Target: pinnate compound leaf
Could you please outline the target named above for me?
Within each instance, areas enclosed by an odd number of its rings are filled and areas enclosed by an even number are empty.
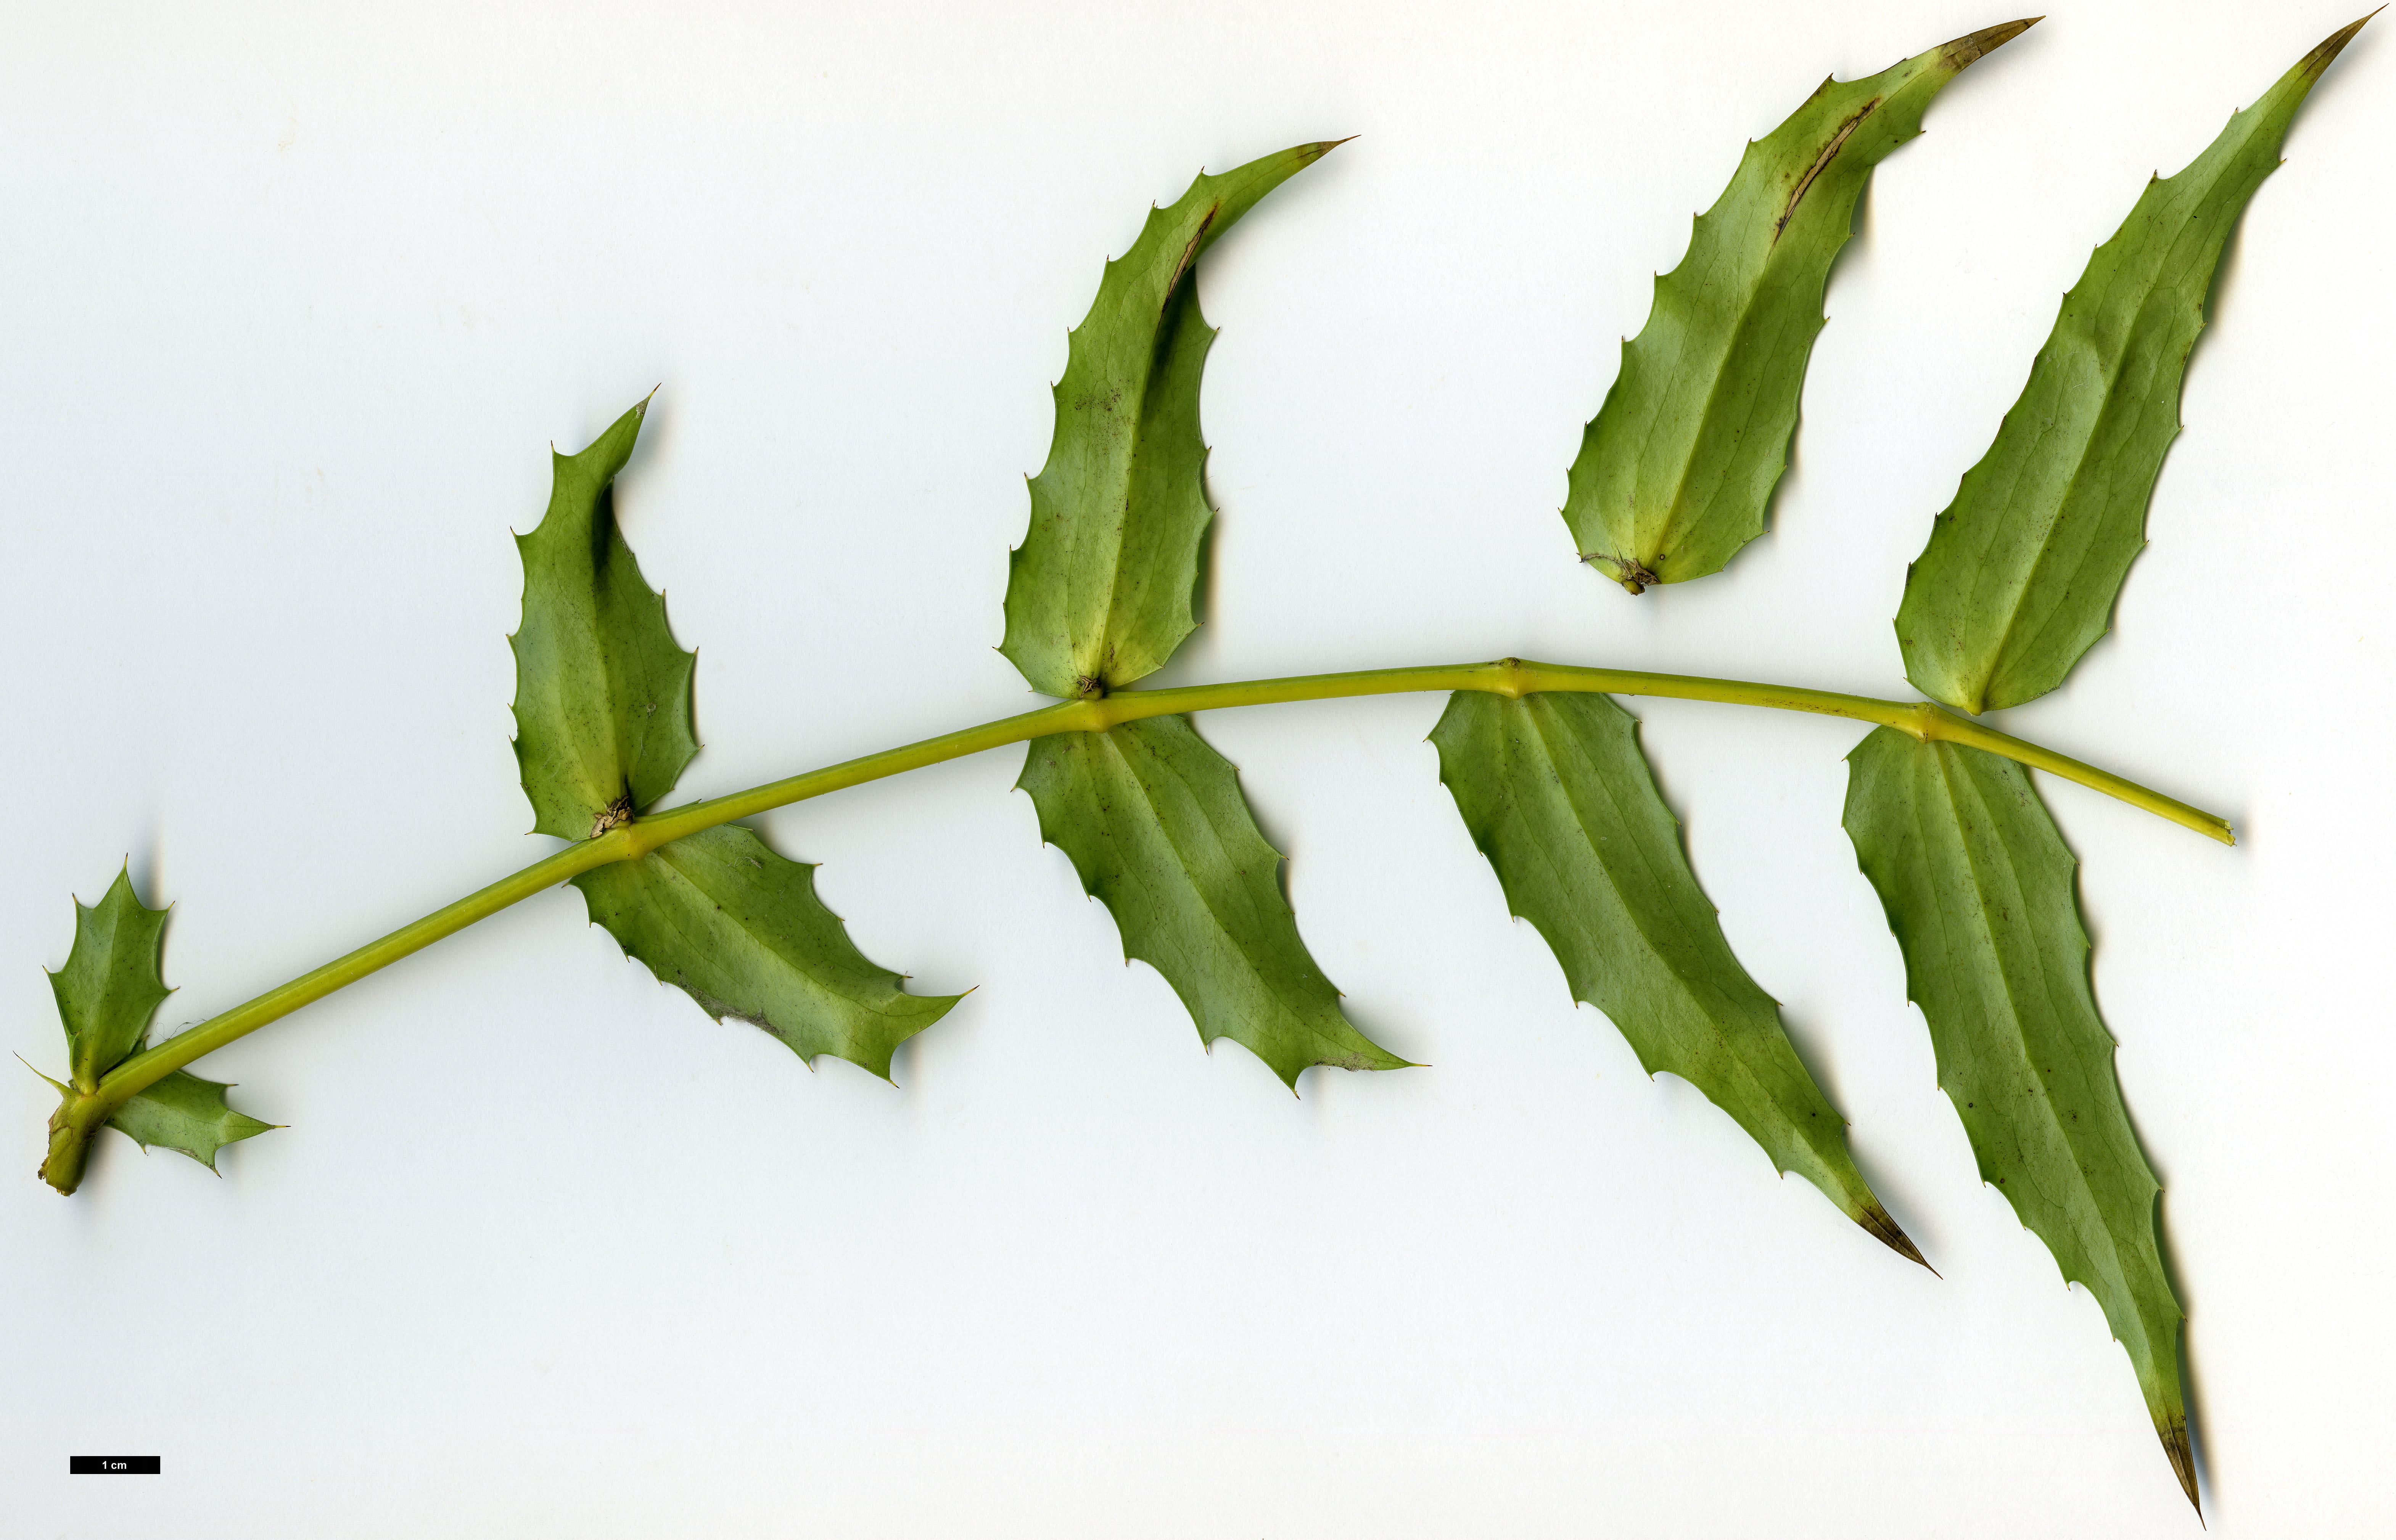
[[[1071,336],[1067,369],[1054,390],[1056,426],[1047,462],[1030,485],[1032,512],[1025,542],[1012,553],[1002,651],[1037,690],[1068,698],[1116,689],[1159,669],[1196,624],[1192,607],[1201,536],[1212,516],[1202,479],[1206,457],[1198,413],[1202,370],[1214,335],[1199,311],[1194,271],[1199,255],[1267,193],[1334,147],[1325,142],[1298,146],[1217,176],[1201,175],[1180,201],[1151,214],[1130,250],[1108,265],[1093,309]]]
[[[1712,208],[1696,219],[1689,249],[1675,270],[1657,279],[1651,314],[1639,336],[1624,344],[1619,371],[1572,465],[1564,516],[1584,559],[1631,591],[1710,575],[1763,531],[1770,495],[1785,469],[1810,352],[1825,319],[1821,306],[1830,266],[1850,233],[1854,207],[1877,164],[1919,131],[1928,103],[1960,71],[2031,26],[2035,19],[2003,23],[1941,45],[1867,79],[1825,84],[1772,134],[1750,144],[1731,182]]]
[[[2224,245],[2255,191],[2279,165],[2278,153],[2299,104],[2363,20],[2328,37],[2230,123],[2207,150],[2176,177],[2151,179],[2117,233],[2095,251],[1986,456],[1967,472],[1910,572],[1895,625],[1910,681],[1930,697],[1972,713],[2019,704],[2053,690],[2106,629],[2129,566],[2145,543],[2145,516],[2165,452],[2180,430],[2179,399],[2188,355],[2203,323],[2203,304]]]
[[[214,1171],[217,1152],[223,1146],[283,1125],[269,1124],[231,1109],[226,1099],[227,1083],[206,1081],[183,1070],[175,1070],[125,1101],[108,1122],[146,1148],[164,1148],[183,1152]]]
[[[1921,1006],[1930,1029],[1941,1084],[1959,1109],[1983,1178],[1996,1187],[2056,1256],[2066,1280],[2088,1288],[2130,1356],[2159,1436],[2191,1503],[2196,1497],[2178,1355],[2183,1317],[2160,1256],[2159,1185],[2137,1143],[2115,1077],[2114,1046],[2092,999],[2088,944],[2075,896],[2076,862],[2019,764],[1968,747],[1922,741],[1882,726],[1853,751],[1844,823],[1905,957],[1909,997]]]
[[[807,1061],[830,1053],[887,1080],[898,1044],[940,1019],[961,996],[919,996],[904,992],[901,976],[867,960],[814,891],[813,867],[781,857],[747,828],[725,824],[675,840],[636,859],[599,867],[572,879],[585,896],[592,917],[662,982],[682,988],[712,1016],[748,1021],[775,1035]]]
[[[1802,1174],[1868,1231],[1912,1261],[1923,1260],[1857,1172],[1846,1144],[1844,1122],[1802,1063],[1783,1029],[1777,1005],[1738,963],[1688,862],[1674,817],[1661,797],[1637,741],[1637,721],[1605,696],[1546,692],[1514,699],[1468,690],[1455,694],[1431,735],[1447,785],[1475,844],[1495,867],[1511,911],[1537,928],[1562,964],[1575,999],[1593,1004],[1616,1023],[1650,1075],[1669,1070],[1692,1083],[1751,1135],[1781,1171]]]
[[[76,1089],[90,1091],[108,1069],[140,1047],[156,1009],[171,991],[163,979],[161,962],[167,910],[146,909],[135,894],[128,869],[122,869],[98,906],[87,907],[76,901],[75,937],[65,965],[48,976],[69,1044],[70,1077]]]
[[[516,753],[538,831],[570,840],[586,839],[647,807],[669,791],[696,751],[691,692],[695,655],[675,645],[660,595],[647,587],[616,521],[612,482],[632,453],[647,402],[628,411],[591,445],[573,457],[552,453],[554,490],[540,525],[516,538],[526,575],[522,626],[510,640],[517,661]]]
[[[1294,1089],[1298,1073],[1315,1064],[1359,1070],[1396,1069],[1407,1064],[1363,1037],[1340,1014],[1336,990],[1307,951],[1278,881],[1281,855],[1263,838],[1242,794],[1233,766],[1202,739],[1186,718],[1169,715],[1124,724],[1103,733],[1069,733],[1032,740],[1018,785],[1035,803],[1043,838],[1068,855],[1086,892],[1107,905],[1120,929],[1126,956],[1151,963],[1179,995],[1207,1044],[1226,1036],[1250,1049]]]

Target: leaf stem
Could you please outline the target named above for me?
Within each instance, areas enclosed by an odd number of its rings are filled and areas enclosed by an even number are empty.
[[[1894,727],[1919,739],[1967,745],[2073,780],[2229,844],[2235,840],[2227,821],[2117,776],[1975,723],[1927,702],[1899,702],[1770,684],[1532,662],[1511,657],[1490,662],[1324,674],[1127,692],[1050,706],[720,797],[646,816],[569,847],[114,1066],[91,1091],[68,1095],[51,1121],[50,1154],[42,1175],[63,1193],[74,1190],[88,1138],[125,1101],[159,1080],[233,1041],[526,897],[605,864],[638,858],[657,846],[714,826],[849,787],[998,747],[1059,733],[1098,730],[1149,717],[1256,705],[1443,690],[1479,690],[1515,697],[1544,691],[1574,691],[1694,699],[1838,716]]]

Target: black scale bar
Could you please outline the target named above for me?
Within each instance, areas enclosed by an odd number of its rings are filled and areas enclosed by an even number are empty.
[[[115,1456],[77,1455],[69,1457],[69,1474],[161,1474],[161,1457],[156,1455],[121,1455]]]

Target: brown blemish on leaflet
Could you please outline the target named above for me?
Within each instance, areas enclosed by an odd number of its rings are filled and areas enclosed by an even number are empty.
[[[1171,298],[1193,264],[1199,248],[1221,206],[1219,200],[1209,206],[1193,232],[1175,269],[1171,279],[1165,286],[1166,303],[1170,303]]]
[[[1958,73],[1999,46],[2017,36],[2043,19],[2043,15],[1997,25],[1956,39],[1942,46],[1937,66],[1950,73]]]
[[[1775,223],[1772,243],[1776,245],[1811,185],[1826,168],[1864,118],[1880,107],[1884,99],[1875,97],[1842,124],[1792,190],[1783,209]]]
[[[2202,1509],[2189,1434],[2184,1417],[2173,1417],[2169,1421],[2158,1421],[2157,1430],[2174,1471],[2192,1507],[2196,1508],[2202,1522]]]
[[[2034,25],[2042,17],[2021,20],[1994,26],[1949,42],[1940,48],[1936,67],[1951,76]],[[1862,120],[1880,106],[1884,99],[1874,98],[1841,125],[1793,189],[1774,227],[1773,242],[1775,246],[1812,184],[1831,162]]]
[[[1897,1254],[1933,1272],[1934,1277],[1939,1276],[1884,1207],[1875,1202],[1869,1205],[1857,1218],[1857,1223],[1870,1234]]]
[[[2301,60],[2298,67],[2316,81],[2352,37],[2379,11],[2375,11],[2339,30],[2323,42]]]

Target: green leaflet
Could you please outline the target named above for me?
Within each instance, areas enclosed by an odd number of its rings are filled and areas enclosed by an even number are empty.
[[[1064,697],[1101,696],[1154,671],[1191,631],[1199,541],[1209,520],[1198,410],[1204,360],[1214,335],[1198,309],[1194,264],[1205,248],[1273,188],[1334,148],[1326,141],[1298,146],[1216,177],[1204,176],[1169,209],[1153,210],[1128,253],[1108,264],[1096,302],[1072,339],[1048,462],[1031,485],[1032,511],[1025,542],[1012,553],[1002,651],[1038,690]],[[1128,955],[1155,965],[1189,1008],[1205,1042],[1228,1036],[1256,1052],[1289,1085],[1310,1065],[1386,1069],[1404,1064],[1358,1034],[1338,1012],[1337,992],[1308,955],[1278,882],[1280,856],[1259,833],[1230,765],[1177,716],[1034,740],[1019,785],[1033,797],[1044,838],[1066,852],[1086,889],[1114,913]]]
[[[646,407],[645,400],[578,456],[553,456],[555,489],[541,524],[517,539],[526,572],[523,626],[512,640],[518,664],[517,754],[540,831],[573,840],[592,839],[628,822],[665,794],[696,752],[691,686],[696,656],[674,644],[660,595],[647,588],[614,516],[612,481],[630,457]],[[779,1037],[807,1060],[830,1052],[886,1079],[896,1045],[940,1018],[958,998],[907,995],[898,976],[866,960],[813,891],[813,868],[780,857],[747,829],[723,825],[576,876],[592,918],[662,981],[682,987],[712,1016],[748,1020]]]
[[[1844,822],[1905,956],[1909,994],[1927,1017],[1942,1086],[1959,1109],[1983,1178],[1996,1187],[2055,1255],[2066,1280],[2089,1288],[2131,1358],[2160,1438],[2191,1503],[2196,1497],[2178,1355],[2182,1317],[2159,1253],[2158,1182],[2138,1147],[2115,1079],[2114,1049],[2090,992],[2088,949],[2074,891],[2076,863],[2020,765],[1966,747],[1917,741],[1897,729],[1880,727],[1853,751]]]
[[[175,1070],[126,1100],[108,1122],[146,1148],[160,1147],[181,1151],[215,1171],[216,1154],[222,1146],[281,1126],[266,1123],[231,1109],[224,1098],[229,1084],[204,1080],[184,1070]]]
[[[577,456],[554,455],[552,499],[539,527],[516,538],[526,575],[522,625],[510,640],[517,661],[516,753],[539,832],[579,841],[624,821],[665,795],[699,748],[693,733],[691,685],[696,655],[677,647],[666,620],[663,598],[647,587],[616,521],[611,483],[632,451],[646,406],[644,400]]]
[[[1689,250],[1675,270],[1657,279],[1651,314],[1639,336],[1624,344],[1619,370],[1571,469],[1564,516],[1583,556],[1635,594],[1653,583],[1684,581],[1715,572],[1763,529],[1769,496],[1785,468],[1810,351],[1825,320],[1821,305],[1830,265],[1849,236],[1854,207],[1876,164],[1918,132],[1928,103],[1963,69],[2034,24],[2034,19],[1998,25],[1937,46],[1874,76],[1845,84],[1827,80],[1802,107],[1764,139],[1750,142],[1722,198],[1695,222]]]
[[[1215,333],[1200,313],[1193,272],[1198,256],[1264,195],[1334,147],[1324,142],[1297,146],[1217,176],[1201,175],[1179,202],[1151,214],[1130,250],[1107,265],[1093,309],[1071,336],[1068,366],[1055,389],[1056,426],[1046,466],[1031,483],[1032,514],[1024,543],[1012,553],[1002,651],[1041,692],[1069,698],[1121,687],[1157,670],[1197,624],[1191,610],[1201,536],[1212,515],[1202,479],[1206,455],[1198,416],[1201,371]]]
[[[1671,1071],[1693,1084],[1753,1136],[1781,1171],[1801,1173],[1868,1231],[1915,1262],[1923,1258],[1871,1191],[1851,1160],[1842,1121],[1799,1059],[1771,1000],[1737,961],[1682,849],[1678,823],[1661,798],[1638,743],[1636,720],[1604,695],[1542,693],[1515,699],[1477,692],[1457,692],[1432,733],[1446,784],[1477,846],[1495,867],[1511,911],[1537,927],[1562,964],[1575,999],[1593,1004],[1617,1024],[1648,1072]]]
[[[1065,851],[1087,892],[1108,906],[1120,929],[1126,955],[1152,964],[1180,996],[1207,1044],[1226,1036],[1257,1053],[1294,1090],[1298,1073],[1315,1064],[1360,1070],[1402,1068],[1407,1064],[1363,1037],[1341,1016],[1338,993],[1304,948],[1277,877],[1282,856],[1259,833],[1230,763],[1200,737],[1186,717],[1167,716],[1125,723],[1106,732],[1060,734],[1032,740],[1018,786],[1033,798],[1044,839]]]
[[[87,908],[76,900],[75,937],[66,963],[49,977],[69,1043],[70,1078],[77,1089],[91,1090],[109,1069],[140,1048],[156,1009],[171,991],[162,979],[161,960],[167,910],[145,909],[135,894],[127,868],[122,869],[99,905]]]
[[[68,1042],[73,1087],[60,1085],[63,1096],[92,1090],[108,1070],[143,1047],[155,1009],[172,990],[164,983],[161,962],[166,910],[146,909],[134,891],[127,869],[122,869],[99,906],[77,905],[76,933],[67,963],[49,976]],[[215,1154],[221,1146],[277,1127],[230,1109],[223,1095],[227,1086],[177,1070],[125,1101],[108,1122],[143,1145],[178,1148],[215,1170]]]
[[[2329,37],[2230,123],[2204,153],[2175,178],[2152,179],[2114,237],[2096,248],[1987,454],[1965,475],[1910,573],[1895,625],[1910,680],[1928,696],[1972,713],[2022,703],[2054,689],[2106,629],[2128,568],[2145,542],[2145,515],[2164,454],[2180,429],[2178,404],[2187,358],[2203,321],[2203,303],[2223,246],[2253,192],[2274,169],[2292,118],[2314,83],[2364,22],[2360,20]]]
[[[807,1061],[829,1052],[887,1080],[896,1046],[942,1017],[961,996],[915,996],[902,991],[900,976],[866,960],[814,891],[813,867],[781,857],[746,828],[725,824],[664,844],[635,861],[612,863],[575,877],[594,919],[661,981],[686,989],[712,1016],[748,1021],[774,1034]]]

